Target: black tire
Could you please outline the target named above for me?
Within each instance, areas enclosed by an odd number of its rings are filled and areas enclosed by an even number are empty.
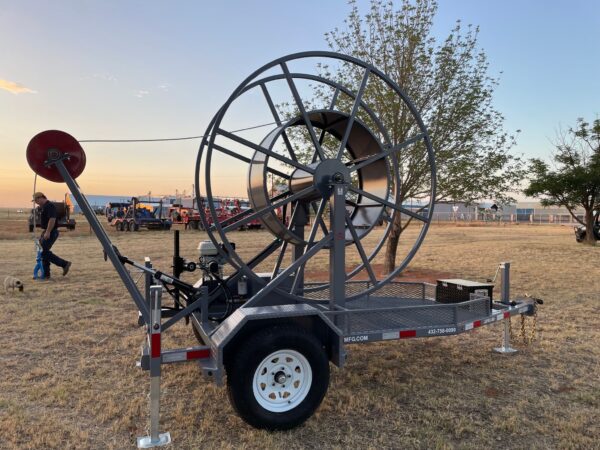
[[[123,226],[124,222],[122,221],[117,221],[115,225],[116,230],[119,231],[124,231]]]
[[[325,349],[318,339],[301,328],[293,326],[272,326],[251,336],[242,343],[228,359],[226,366],[229,401],[242,419],[255,428],[271,430],[286,430],[298,426],[311,417],[320,404],[328,388],[329,380],[329,364]],[[300,359],[287,358],[285,364],[279,363],[279,357],[269,358],[278,352],[279,356],[300,354],[311,370],[304,370]],[[285,391],[285,382],[277,384],[275,378],[282,375],[292,380],[298,375],[303,381],[290,383]],[[254,390],[255,375],[264,379],[268,378],[273,387],[265,391],[266,383],[257,382],[256,388],[265,392],[256,394]],[[291,403],[296,397],[297,405],[286,411],[277,411],[277,407],[286,408],[285,398],[292,398],[286,402]],[[273,364],[285,366],[275,372],[268,373]],[[270,391],[274,401],[260,397]],[[272,401],[272,409],[262,405],[268,401]],[[274,393],[278,388],[279,398]],[[304,382],[310,374],[311,380]]]
[[[198,229],[198,225],[199,225],[198,221],[191,221],[190,223],[189,221],[190,228],[194,230],[196,230]]]
[[[133,228],[133,232],[134,230],[135,232],[139,231],[139,223],[138,225],[135,221],[131,221],[133,222],[130,222],[130,227],[132,224]]]
[[[134,230],[134,222],[132,221],[127,221],[129,222],[125,223],[125,230],[129,232]]]

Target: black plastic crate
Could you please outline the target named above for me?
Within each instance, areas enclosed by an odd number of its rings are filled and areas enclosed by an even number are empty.
[[[436,293],[436,301],[443,303],[458,303],[470,300],[472,294],[480,294],[490,298],[490,307],[491,305],[494,285],[492,284],[483,283],[460,279],[443,279],[437,280]]]

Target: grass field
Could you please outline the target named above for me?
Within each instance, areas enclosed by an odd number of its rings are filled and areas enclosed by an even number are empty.
[[[446,273],[458,277],[481,280],[491,276],[500,260],[512,261],[512,293],[528,293],[546,300],[539,312],[536,343],[527,347],[515,340],[520,352],[510,357],[490,352],[501,340],[500,324],[458,336],[349,346],[349,360],[344,370],[333,367],[329,392],[317,413],[302,427],[288,432],[272,433],[252,429],[233,413],[224,388],[218,388],[203,378],[194,364],[164,366],[161,429],[171,431],[175,449],[220,448],[342,448],[365,449],[398,448],[523,448],[600,448],[600,247],[576,245],[571,228],[523,226],[475,227],[433,226],[410,268],[413,273]],[[111,265],[103,261],[100,245],[84,223],[75,233],[64,233],[53,250],[73,262],[72,273],[45,284],[30,280],[35,256],[24,218],[0,218],[0,277],[15,275],[26,281],[24,293],[0,293],[1,342],[0,351],[0,448],[115,449],[135,447],[135,437],[147,433],[149,374],[135,367],[145,332],[136,326],[137,313]],[[110,233],[120,251],[138,261],[148,254],[157,266],[169,271],[172,241],[170,232]],[[265,245],[270,237],[264,232],[244,232],[234,237],[238,247],[250,251]],[[196,344],[190,329],[181,324],[166,335],[165,348]],[[190,231],[182,233],[182,252],[190,258],[203,234]]]

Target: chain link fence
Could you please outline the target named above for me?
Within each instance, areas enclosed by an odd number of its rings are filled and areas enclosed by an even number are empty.
[[[442,212],[438,213],[434,212],[433,217],[433,223],[478,223],[501,224],[511,223],[555,225],[578,225],[579,223],[569,214],[534,213],[532,214],[519,214],[515,213],[511,214],[489,213],[464,213]],[[583,215],[578,215],[579,219],[584,220]]]

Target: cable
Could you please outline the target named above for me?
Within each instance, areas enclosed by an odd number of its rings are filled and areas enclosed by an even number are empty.
[[[191,140],[202,139],[211,135],[201,135],[197,136],[182,137],[170,138],[142,139],[97,139],[79,140],[78,143],[124,143],[147,142],[157,142],[174,141]],[[278,122],[271,122],[263,124],[231,131],[231,133],[236,133],[246,131],[263,127],[275,124]]]

